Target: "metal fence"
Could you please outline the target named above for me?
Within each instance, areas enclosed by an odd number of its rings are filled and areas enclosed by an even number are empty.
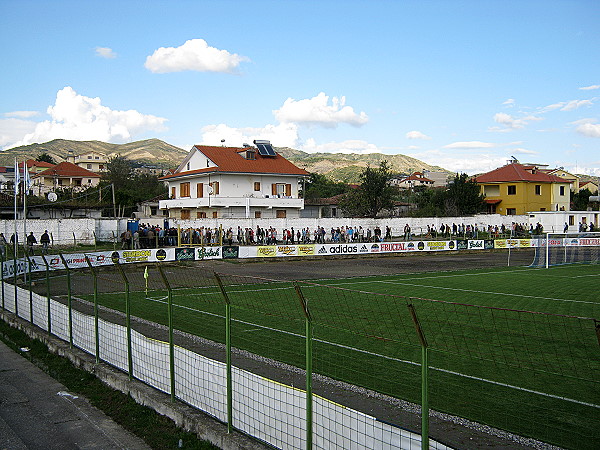
[[[10,276],[2,280],[2,307],[18,316],[148,384],[202,410],[233,428],[279,448],[444,448],[458,444],[443,428],[438,412],[444,412],[478,422],[565,447],[598,448],[600,441],[600,394],[599,323],[592,319],[483,307],[376,293],[310,282],[294,282],[227,274],[216,274],[195,263],[119,265],[71,270],[63,257],[65,269]]]

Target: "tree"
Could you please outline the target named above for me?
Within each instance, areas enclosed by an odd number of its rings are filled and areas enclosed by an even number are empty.
[[[480,191],[480,186],[471,178],[465,173],[455,176],[454,180],[450,182],[447,192],[447,199],[445,207],[446,211],[446,215],[458,216],[471,215],[479,213],[485,210],[484,196]]]
[[[315,173],[311,173],[309,178],[304,181],[303,198],[307,199],[324,198],[329,198],[341,194],[347,191],[348,187],[345,183],[333,181],[321,174]]]
[[[102,179],[108,184],[114,184],[116,191],[125,188],[131,180],[133,173],[133,166],[130,161],[121,156],[117,156],[108,160],[106,167],[106,172],[102,175]]]
[[[36,161],[41,162],[45,162],[56,165],[57,164],[53,157],[46,152],[43,152],[37,156]]]
[[[590,206],[589,198],[592,194],[589,189],[586,188],[572,194],[571,199],[571,210],[576,211],[583,211],[587,210],[588,206]]]
[[[476,214],[485,210],[484,196],[480,192],[480,186],[466,174],[457,174],[446,189],[440,188],[424,188],[426,187],[415,188],[416,202],[418,208],[416,215],[422,217],[442,217],[471,215]]]
[[[363,170],[360,176],[361,183],[357,189],[348,192],[342,199],[340,203],[341,208],[347,213],[356,217],[370,217],[375,218],[382,209],[388,209],[393,207],[393,196],[396,190],[388,184],[392,174],[388,164],[385,160],[380,163],[379,169],[373,169],[369,166]]]

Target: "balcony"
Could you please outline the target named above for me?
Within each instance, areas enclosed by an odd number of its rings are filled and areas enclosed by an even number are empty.
[[[165,200],[159,201],[159,209],[166,209],[183,208],[187,209],[202,208],[226,208],[233,207],[276,208],[290,208],[303,209],[304,205],[304,199],[281,196],[247,197],[227,197],[211,196],[200,198],[185,198]]]

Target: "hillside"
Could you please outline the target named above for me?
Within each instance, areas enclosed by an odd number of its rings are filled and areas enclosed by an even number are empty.
[[[298,166],[310,172],[322,174],[336,181],[341,181],[349,183],[354,183],[358,181],[358,177],[362,170],[369,165],[375,168],[384,160],[388,162],[393,172],[407,174],[412,172],[425,170],[434,171],[446,171],[449,175],[454,173],[437,166],[433,166],[411,157],[402,154],[390,155],[375,153],[368,154],[316,153],[311,154],[289,148],[276,148],[277,152]]]
[[[70,149],[76,155],[90,151],[98,151],[104,153],[110,158],[120,156],[140,164],[148,164],[166,168],[177,167],[189,151],[174,146],[157,139],[151,139],[122,144],[114,144],[97,141],[77,141],[57,139],[41,144],[33,144],[17,147],[0,152],[0,165],[7,166],[14,164],[14,158],[21,160],[28,158],[35,158],[42,153],[48,153],[58,162],[65,160]]]
[[[157,139],[151,139],[122,144],[114,144],[98,141],[78,141],[57,139],[45,143],[27,145],[0,152],[0,166],[12,166],[15,156],[20,161],[30,157],[34,159],[42,153],[48,153],[58,162],[65,160],[70,149],[76,155],[90,151],[97,151],[107,154],[108,157],[121,156],[138,164],[147,164],[167,168],[174,168],[178,166],[189,151],[174,146]],[[311,154],[295,149],[284,147],[277,147],[277,152],[298,166],[308,171],[325,175],[333,180],[349,183],[357,183],[362,170],[369,165],[374,168],[379,166],[381,161],[387,160],[393,172],[398,173],[409,173],[416,170],[445,171],[445,169],[427,164],[419,160],[405,155],[364,154],[318,153]]]

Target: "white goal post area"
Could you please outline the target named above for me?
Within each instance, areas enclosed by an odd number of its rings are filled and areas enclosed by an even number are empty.
[[[581,233],[573,233],[559,234],[555,233],[542,235],[537,238],[538,241],[535,247],[535,255],[531,267],[548,267],[557,265],[579,263],[585,263],[598,264],[600,261],[600,232],[583,232]]]

